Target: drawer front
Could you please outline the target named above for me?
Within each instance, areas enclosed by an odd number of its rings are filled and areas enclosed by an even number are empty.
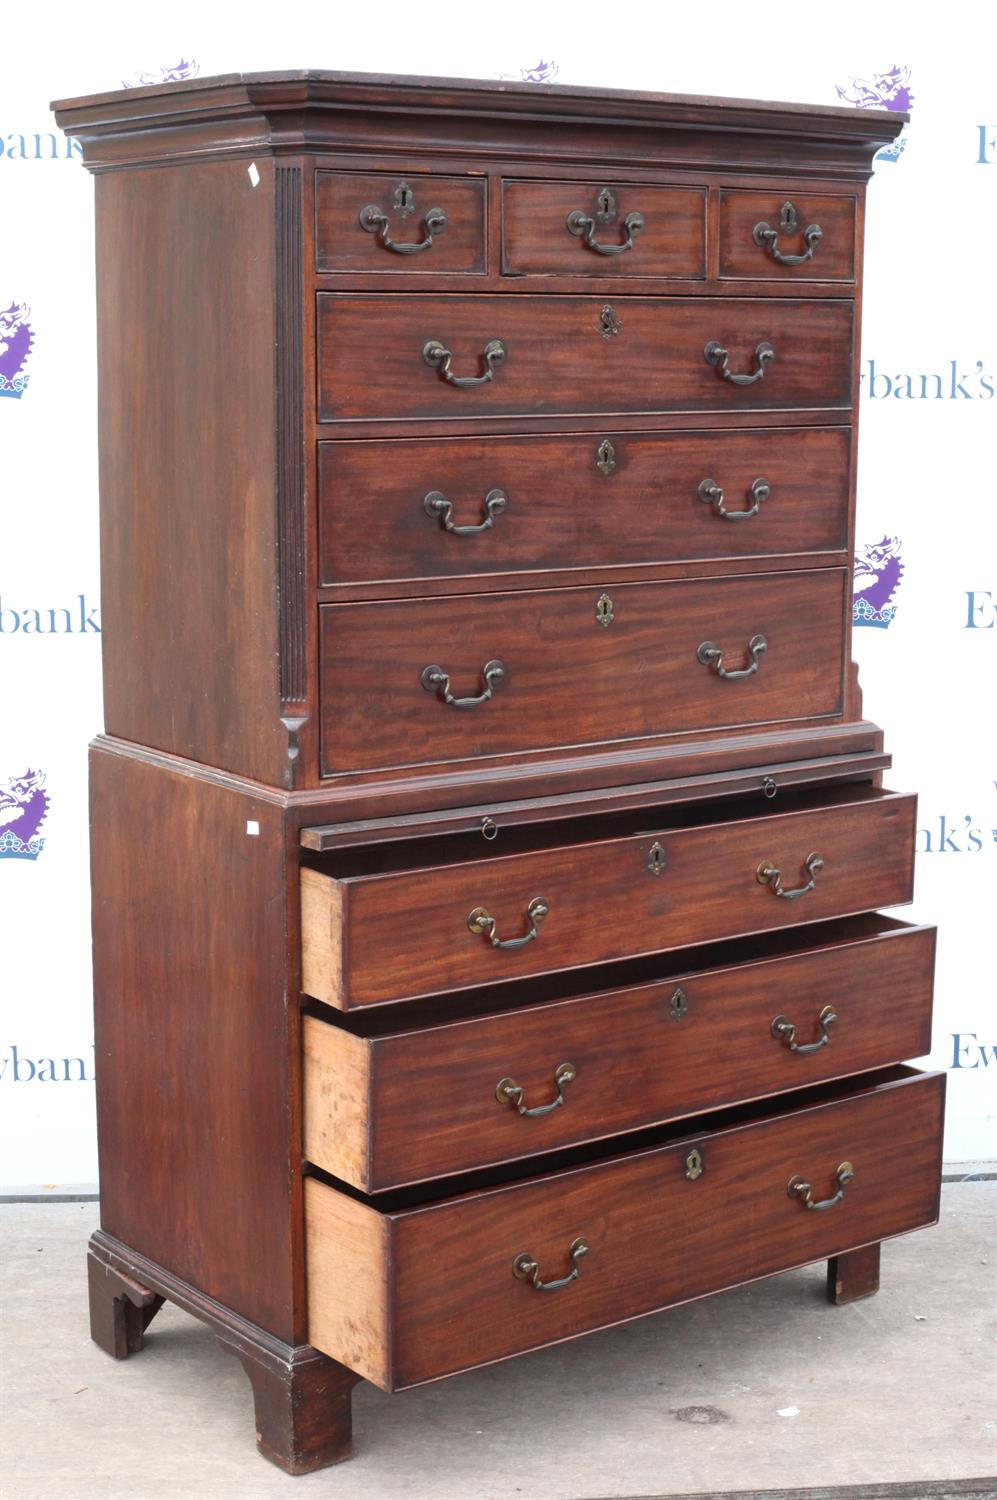
[[[483,273],[485,269],[485,184],[483,179],[379,173],[361,174],[318,171],[315,180],[316,237],[315,242],[316,268],[319,272],[450,273]]]
[[[680,966],[660,981],[367,1040],[310,1016],[304,1022],[305,1155],[312,1163],[368,1193],[618,1134],[702,1111],[896,1063],[929,1052],[935,932],[878,918],[850,923],[855,935],[790,945],[770,958],[684,972]]]
[[[916,797],[859,789],[814,808],[655,831],[652,824],[640,834],[427,867],[337,878],[309,868],[302,872],[304,990],[341,1009],[467,988],[818,921],[911,900]],[[494,920],[493,936],[506,944],[534,930],[536,938],[516,946],[494,947],[479,911]],[[758,878],[762,866],[781,871],[781,880]],[[807,870],[810,854],[821,856],[823,868]],[[537,920],[535,901],[548,908]]]
[[[319,416],[323,422],[383,418],[445,419],[508,415],[571,415],[583,413],[762,410],[784,408],[850,408],[854,309],[851,301],[623,298],[613,305],[595,297],[397,295],[390,298],[323,292],[318,299],[319,355]],[[710,364],[704,352],[708,345],[727,350],[729,375],[758,377],[743,385],[724,378],[720,355]],[[757,353],[765,345],[775,353],[768,364]],[[480,382],[461,387],[446,378],[446,368],[453,379]]]
[[[385,1388],[401,1388],[533,1349],[933,1223],[937,1220],[944,1076],[899,1070],[890,1080],[817,1106],[764,1116],[750,1124],[689,1136],[670,1145],[385,1216],[314,1179],[305,1180],[310,1343]],[[569,1250],[580,1239],[588,1252],[575,1260],[578,1276],[559,1289],[542,1291],[512,1268],[524,1257],[544,1283],[565,1279],[573,1266]],[[375,1242],[374,1263],[358,1285],[349,1253],[363,1234]],[[841,1198],[824,1212],[808,1212],[803,1195],[789,1192],[790,1179],[802,1179],[816,1204],[836,1196],[846,1163]],[[700,1175],[689,1181],[691,1151],[699,1153]]]
[[[662,277],[704,278],[706,273],[706,189],[595,182],[506,181],[502,189],[503,227],[503,275],[555,273],[621,278]]]
[[[836,715],[841,708],[843,628],[847,575],[842,568],[777,575],[477,595],[468,597],[321,606],[322,758],[324,773],[467,758],[712,728]],[[480,698],[492,695],[472,707],[459,708],[445,698]],[[699,649],[711,643],[725,654],[706,662]],[[719,676],[717,671],[747,672],[747,677]]]
[[[855,281],[856,260],[856,199],[852,196],[815,196],[807,194],[729,190],[720,194],[720,277],[801,281]]]
[[[847,427],[682,433],[596,433],[584,435],[395,440],[386,466],[383,446],[370,440],[326,442],[319,444],[319,546],[322,583],[333,585],[353,582],[478,577],[512,572],[655,564],[674,561],[825,553],[846,548],[851,435]]]

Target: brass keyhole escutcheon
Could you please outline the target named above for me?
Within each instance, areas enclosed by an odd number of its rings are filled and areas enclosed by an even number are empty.
[[[598,623],[606,629],[612,624],[615,617],[613,602],[611,596],[604,592],[597,601],[595,612]]]
[[[415,202],[414,193],[408,183],[403,181],[398,184],[393,195],[393,206],[398,214],[402,217],[407,217],[413,210]]]
[[[660,842],[655,841],[652,845],[648,855],[647,868],[653,875],[660,875],[666,866],[665,852]]]
[[[696,1148],[692,1148],[685,1156],[684,1175],[688,1181],[696,1181],[703,1175],[705,1168],[703,1157],[700,1151]]]
[[[780,209],[779,222],[780,230],[785,233],[795,233],[799,226],[798,215],[794,204],[790,201],[785,201]]]
[[[600,330],[605,340],[620,334],[622,325],[614,307],[610,304],[605,304],[600,313]]]
[[[671,1017],[676,1020],[680,1020],[688,1014],[689,1006],[688,995],[681,986],[676,988],[669,1002],[669,1012]]]
[[[610,440],[606,438],[598,445],[596,457],[596,469],[605,476],[610,475],[616,468],[615,448]]]
[[[615,197],[610,189],[603,187],[597,197],[597,218],[600,222],[607,223],[616,217],[617,211]]]

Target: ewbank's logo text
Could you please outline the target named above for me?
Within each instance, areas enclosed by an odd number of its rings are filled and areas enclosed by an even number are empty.
[[[52,607],[12,606],[0,595],[0,636],[25,635],[82,635],[102,632],[98,622],[99,606],[88,605],[86,595],[81,593],[71,604]]]
[[[57,1058],[51,1057],[25,1057],[16,1045],[10,1044],[6,1054],[0,1057],[0,1082],[15,1084],[27,1083],[94,1082],[93,1060],[94,1046],[90,1048],[91,1056],[86,1060],[78,1056]]]
[[[872,400],[894,399],[924,401],[987,401],[994,398],[995,384],[993,373],[985,368],[984,362],[980,358],[964,367],[958,360],[951,360],[936,370],[911,372],[885,370],[871,357],[860,374],[861,394]]]

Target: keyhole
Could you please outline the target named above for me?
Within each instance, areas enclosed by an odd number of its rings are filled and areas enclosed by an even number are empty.
[[[394,208],[403,216],[407,215],[412,209],[414,205],[414,192],[407,183],[403,182],[397,186],[394,196]]]
[[[604,187],[597,196],[597,216],[603,221],[610,219],[615,215],[616,209],[614,194],[608,188]]]
[[[780,212],[780,229],[785,233],[794,233],[798,226],[798,219],[794,204],[789,200],[782,205]]]
[[[596,602],[596,617],[601,626],[608,628],[614,620],[614,612],[613,601],[607,593],[603,593]]]
[[[608,439],[604,439],[599,445],[597,450],[596,467],[602,474],[607,476],[615,470],[616,464],[614,445]]]

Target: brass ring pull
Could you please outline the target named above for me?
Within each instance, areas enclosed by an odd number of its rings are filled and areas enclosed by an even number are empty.
[[[451,693],[451,678],[440,665],[433,664],[426,666],[421,673],[421,684],[426,691],[436,694],[446,704],[460,709],[473,708],[491,699],[494,690],[502,684],[505,679],[505,669],[503,663],[498,659],[487,662],[482,671],[485,686],[483,691],[477,696],[460,698]]]
[[[534,1118],[547,1115],[564,1104],[564,1088],[577,1077],[577,1071],[573,1063],[563,1062],[557,1066],[553,1075],[558,1094],[552,1101],[544,1105],[527,1108],[524,1103],[524,1089],[510,1077],[503,1078],[496,1087],[495,1093],[498,1102],[512,1104],[520,1116],[527,1118]]]
[[[775,349],[767,342],[762,342],[757,345],[754,355],[757,367],[752,374],[733,374],[729,367],[729,352],[717,341],[713,340],[707,343],[704,349],[704,357],[707,363],[717,368],[724,379],[738,386],[749,385],[762,378],[768,365],[775,360]]]
[[[544,1283],[541,1279],[539,1266],[536,1260],[527,1252],[522,1253],[514,1259],[512,1269],[513,1275],[519,1279],[528,1280],[537,1290],[546,1291],[563,1289],[579,1277],[579,1262],[589,1251],[589,1245],[585,1239],[578,1237],[571,1243],[568,1253],[572,1263],[572,1270],[566,1277]]]
[[[390,237],[388,216],[377,205],[367,205],[360,211],[359,220],[362,229],[371,234],[376,234],[383,247],[392,252],[407,255],[417,254],[430,248],[434,241],[434,235],[442,232],[448,224],[446,212],[439,208],[432,208],[426,213],[423,223],[424,238],[416,243],[395,242]]]
[[[699,662],[711,668],[718,677],[733,681],[749,677],[757,671],[760,658],[768,649],[768,643],[764,636],[757,634],[748,642],[748,654],[751,664],[741,669],[729,669],[723,665],[723,649],[709,641],[701,643],[697,652]]]
[[[542,897],[532,898],[527,908],[527,915],[530,925],[529,931],[521,937],[512,939],[499,939],[496,932],[496,921],[485,908],[476,908],[471,911],[467,919],[468,930],[473,934],[486,936],[492,947],[510,950],[522,948],[537,937],[539,925],[549,913],[549,905]]]
[[[820,1201],[814,1201],[811,1184],[797,1174],[791,1177],[787,1186],[787,1195],[791,1198],[798,1198],[807,1210],[820,1211],[828,1209],[843,1199],[846,1186],[853,1180],[855,1174],[852,1162],[846,1161],[840,1164],[835,1175],[839,1190],[831,1197]]]
[[[700,483],[698,492],[700,500],[711,505],[718,516],[733,521],[749,518],[759,513],[761,502],[770,496],[770,487],[767,480],[758,477],[751,485],[751,495],[754,503],[749,508],[738,510],[730,510],[726,508],[724,490],[711,479],[705,479]]]
[[[802,231],[802,239],[806,248],[803,254],[785,254],[778,247],[780,232],[797,232],[798,223],[793,205],[786,203],[780,216],[780,229],[772,229],[765,221],[755,224],[752,234],[753,242],[761,248],[767,249],[775,261],[786,266],[797,266],[810,260],[824,237],[820,225],[811,224]]]
[[[455,387],[466,388],[479,386],[492,380],[495,367],[506,357],[506,349],[501,340],[493,339],[486,344],[483,351],[484,369],[483,373],[477,376],[457,376],[452,373],[453,354],[438,340],[430,340],[423,346],[422,355],[425,362],[432,367],[436,368],[444,379]]]
[[[800,1055],[812,1054],[829,1043],[829,1027],[839,1019],[834,1006],[828,1005],[821,1010],[818,1020],[821,1030],[821,1036],[816,1040],[806,1044],[800,1044],[796,1041],[797,1027],[784,1015],[778,1015],[773,1019],[770,1029],[773,1038],[784,1043],[789,1050]]]
[[[484,501],[485,519],[478,524],[455,525],[452,520],[453,504],[439,491],[431,491],[424,497],[423,508],[428,516],[439,521],[443,529],[457,536],[466,536],[480,533],[492,527],[494,518],[507,510],[508,498],[505,492],[500,489],[492,489],[486,495]]]
[[[766,861],[759,865],[756,872],[756,878],[760,884],[768,885],[776,896],[787,899],[797,899],[815,888],[817,874],[824,866],[824,859],[817,853],[810,853],[804,862],[804,870],[808,878],[806,883],[795,888],[782,888],[781,871],[770,862]]]
[[[622,227],[627,238],[616,244],[599,243],[595,238],[596,222],[595,218],[586,215],[580,210],[574,210],[567,216],[566,227],[571,234],[577,237],[584,237],[584,242],[588,248],[601,255],[608,256],[618,255],[633,249],[634,237],[645,229],[645,221],[643,215],[638,212],[632,212],[626,215]]]

